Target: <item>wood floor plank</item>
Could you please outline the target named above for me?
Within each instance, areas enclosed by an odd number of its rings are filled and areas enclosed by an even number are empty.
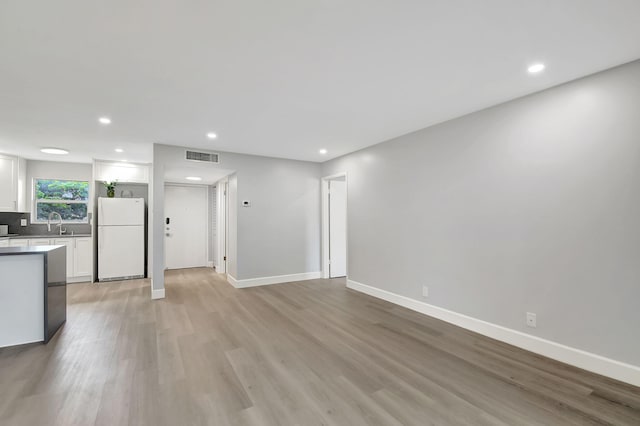
[[[238,290],[209,268],[166,272],[166,299],[152,301],[146,279],[102,284],[77,284],[68,286],[68,321],[50,343],[0,349],[0,425],[231,425],[236,426],[281,425],[640,425],[640,389],[571,367],[345,288],[344,280],[316,280]]]

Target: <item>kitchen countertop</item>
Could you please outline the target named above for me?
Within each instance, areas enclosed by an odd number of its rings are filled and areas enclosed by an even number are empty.
[[[51,245],[47,246],[38,246],[16,247],[12,247],[0,248],[0,256],[11,255],[35,254],[48,253],[56,249],[65,246],[59,245]]]
[[[16,235],[0,236],[0,240],[13,239],[27,239],[50,238],[62,238],[83,237],[91,237],[91,234],[73,234],[75,235],[67,234],[60,235],[56,234],[41,234],[37,235]]]

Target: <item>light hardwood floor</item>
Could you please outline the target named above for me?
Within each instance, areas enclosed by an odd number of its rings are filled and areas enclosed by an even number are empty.
[[[0,350],[0,425],[383,425],[528,425],[595,424],[640,425],[640,389],[563,365],[345,288],[344,280],[321,280],[236,290],[208,268],[168,272],[165,300],[151,301],[148,283],[142,280],[100,285],[82,284],[68,286],[68,322],[48,346],[39,344]]]

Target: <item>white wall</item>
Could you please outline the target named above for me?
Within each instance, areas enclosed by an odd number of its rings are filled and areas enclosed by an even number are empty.
[[[27,187],[26,193],[27,199],[27,209],[31,213],[33,204],[33,179],[37,178],[67,180],[80,180],[90,182],[92,178],[92,165],[83,163],[54,162],[50,161],[27,160],[26,179]]]
[[[228,223],[228,232],[227,236],[228,242],[227,265],[227,273],[235,278],[239,278],[239,271],[238,266],[239,262],[238,255],[238,201],[238,183],[237,174],[234,173],[228,177],[227,201],[228,203],[228,215],[227,219]]]
[[[156,150],[154,145],[153,156],[154,160],[151,167],[151,177],[149,185],[149,239],[148,243],[149,251],[149,265],[150,277],[152,281],[152,298],[164,298],[164,276],[165,262],[164,237],[165,233],[164,222],[164,159],[159,150]]]
[[[355,281],[502,326],[627,363],[640,366],[640,183],[640,62],[636,62],[395,139],[323,164],[322,176],[344,171],[348,172],[348,275]],[[525,312],[537,312],[538,328],[525,327]],[[429,299],[421,297],[422,285],[429,286]]]

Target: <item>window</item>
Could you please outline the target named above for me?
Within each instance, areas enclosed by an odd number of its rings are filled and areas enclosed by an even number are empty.
[[[56,212],[60,214],[63,222],[70,223],[88,223],[88,217],[89,183],[85,181],[42,179],[34,179],[34,205],[33,222],[46,222],[51,212]]]

